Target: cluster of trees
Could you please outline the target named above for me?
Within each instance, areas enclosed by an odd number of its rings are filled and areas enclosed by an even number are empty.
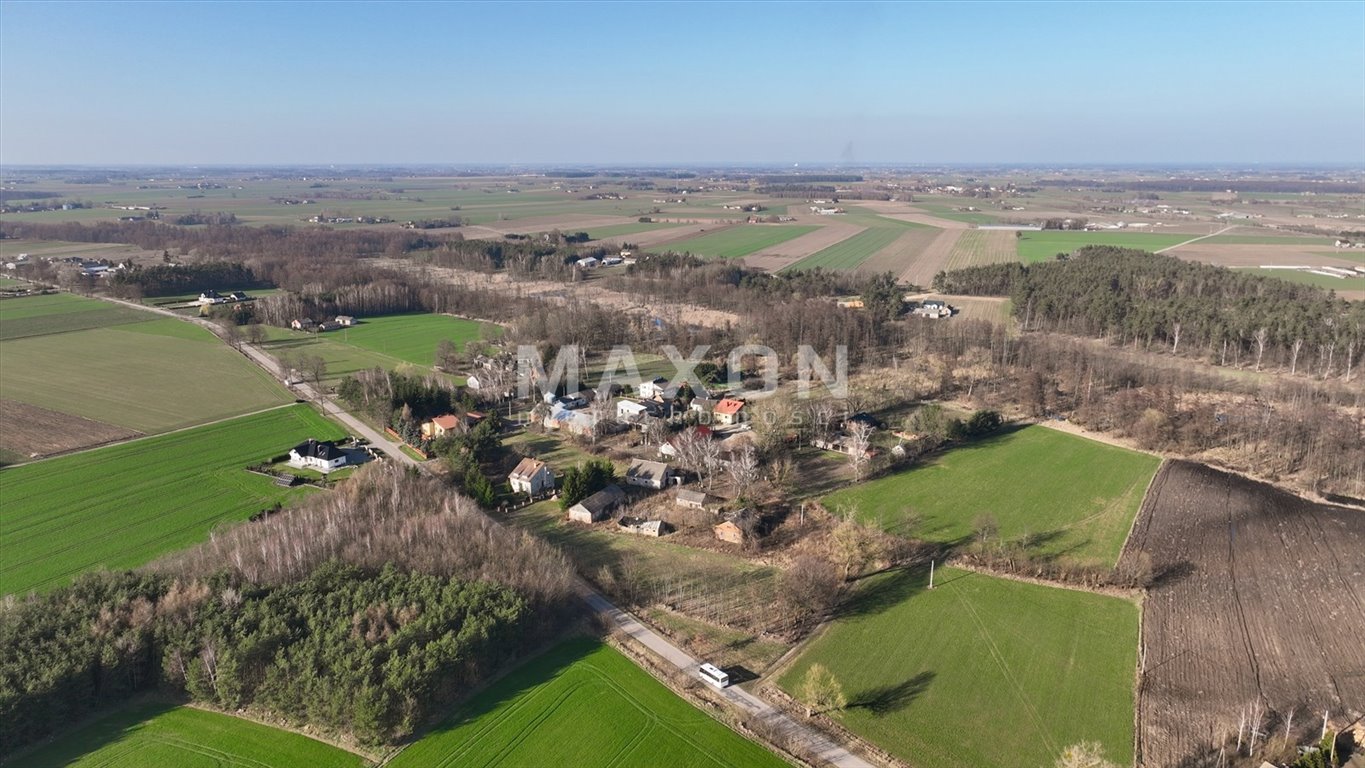
[[[565,473],[560,489],[560,508],[567,509],[616,481],[615,468],[610,461],[603,459],[595,459],[569,469]]]
[[[206,262],[181,265],[160,264],[145,266],[133,264],[130,268],[112,272],[109,278],[110,289],[117,295],[158,296],[181,294],[202,290],[207,287],[242,289],[266,287],[269,283],[259,278],[250,267],[238,262]]]
[[[393,743],[525,649],[558,629],[573,582],[572,568],[558,551],[528,535],[497,527],[470,502],[432,478],[412,476],[394,468],[372,467],[332,493],[313,496],[298,509],[220,532],[211,541],[136,572],[86,574],[69,587],[0,603],[0,755],[57,732],[97,708],[112,705],[140,691],[161,688],[217,707],[264,709],[291,722],[347,731],[366,743]]]
[[[180,226],[193,226],[197,225],[224,226],[237,225],[239,221],[235,214],[228,212],[211,212],[207,213],[197,210],[181,215],[174,218],[171,223]]]
[[[402,435],[406,430],[415,431],[419,423],[435,416],[466,409],[470,403],[461,401],[454,390],[445,381],[435,376],[406,374],[377,367],[360,371],[341,380],[337,387],[337,395],[351,407],[364,412],[380,423],[392,425]]]
[[[1147,349],[1160,346],[1174,354],[1196,355],[1218,365],[1251,366],[1259,370],[1266,363],[1278,364],[1294,372],[1311,370],[1321,377],[1337,376],[1350,381],[1365,345],[1365,303],[1345,301],[1322,289],[1130,249],[1090,246],[1065,259],[1029,265],[1009,264],[975,267],[936,275],[935,288],[952,293],[1011,296],[1015,314],[1029,330],[1043,329],[1106,338]]]

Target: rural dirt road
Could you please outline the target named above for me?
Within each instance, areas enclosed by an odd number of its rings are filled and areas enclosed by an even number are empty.
[[[1155,253],[1160,254],[1210,238],[1220,235],[1236,228],[1236,225],[1224,227],[1216,232],[1193,238],[1189,240],[1155,251]]]
[[[780,731],[790,735],[810,746],[817,755],[821,763],[847,768],[873,768],[870,764],[814,730],[800,724],[765,701],[737,687],[721,689],[721,694],[731,703],[749,714],[770,722]],[[701,662],[648,628],[629,613],[616,606],[600,594],[580,582],[579,595],[587,605],[600,614],[608,618],[625,633],[677,668],[691,674],[696,673]]]
[[[795,721],[765,701],[735,686],[721,691],[725,698],[749,714],[774,723],[781,732],[789,734],[811,747],[824,763],[844,768],[873,768],[870,764],[821,734]],[[695,673],[700,662],[644,625],[629,613],[618,607],[580,580],[578,594],[588,608],[608,618],[623,631],[679,669]],[[331,401],[306,382],[291,387],[307,399],[318,404],[325,415],[341,422],[356,435],[364,437],[401,465],[418,467],[422,464],[406,455],[385,437]],[[270,354],[244,342],[240,347],[245,356],[284,383],[286,373]],[[179,315],[171,311],[116,299],[108,299],[122,305],[199,324],[214,332],[218,328],[213,322],[201,318]]]

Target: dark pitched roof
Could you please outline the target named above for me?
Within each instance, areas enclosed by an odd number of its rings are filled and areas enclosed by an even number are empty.
[[[303,457],[311,457],[329,461],[345,457],[345,452],[341,450],[331,441],[318,441],[314,439],[310,439],[293,447],[293,451]]]
[[[593,514],[598,514],[609,510],[622,503],[625,499],[625,494],[619,486],[611,484],[579,502],[577,506],[581,506]]]

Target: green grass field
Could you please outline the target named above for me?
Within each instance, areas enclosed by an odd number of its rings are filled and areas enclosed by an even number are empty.
[[[291,395],[267,374],[205,330],[182,321],[166,318],[0,341],[0,398],[7,398],[144,432],[158,432],[242,414],[291,401]],[[31,301],[48,296],[6,300],[0,304]]]
[[[790,270],[805,270],[819,267],[828,270],[853,270],[877,252],[889,245],[903,234],[908,227],[886,226],[874,226],[808,256],[786,268]]]
[[[1042,231],[1024,232],[1018,241],[1018,253],[1021,260],[1027,263],[1052,260],[1059,253],[1070,253],[1086,245],[1105,245],[1152,251],[1163,249],[1192,239],[1198,235],[1136,232],[1117,232],[1053,231]]]
[[[777,245],[815,230],[816,226],[794,225],[737,225],[724,230],[681,241],[655,247],[654,251],[688,252],[700,256],[729,259],[738,258]]]
[[[1201,244],[1218,245],[1273,245],[1296,246],[1330,246],[1336,241],[1332,238],[1318,237],[1274,236],[1268,235],[1243,235],[1232,234],[1228,235],[1217,235],[1200,241]]]
[[[625,766],[711,766],[737,768],[786,765],[783,761],[759,745],[748,741],[678,697],[615,650],[590,639],[569,641],[533,660],[492,685],[434,731],[402,751],[388,765],[392,768],[445,768],[449,766]]]
[[[1313,273],[1306,271],[1290,269],[1248,269],[1250,273],[1279,279],[1303,285],[1309,285],[1337,291],[1365,291],[1365,275],[1352,278],[1341,278]]]
[[[362,318],[357,326],[330,333],[343,343],[421,366],[433,366],[437,345],[444,340],[451,340],[463,354],[466,342],[479,340],[481,326],[488,325],[496,335],[502,330],[497,326],[440,314],[410,314]]]
[[[1063,557],[1075,563],[1114,566],[1148,485],[1160,462],[1156,457],[1092,441],[1039,426],[1029,426],[951,448],[928,463],[834,492],[822,501],[829,509],[856,506],[859,517],[881,525],[890,531],[938,542],[957,542],[971,537],[977,516],[989,514],[996,520],[1002,540],[1019,541],[1035,537],[1028,551],[1039,557]],[[914,528],[907,527],[908,514],[922,516]]]
[[[146,321],[151,315],[141,311],[94,299],[84,298],[66,293],[59,293],[0,300],[0,340],[4,340],[104,327]]]
[[[1123,599],[1023,583],[943,567],[935,573],[935,588],[927,591],[927,571],[898,571],[874,577],[861,586],[845,612],[811,643],[778,680],[782,689],[795,694],[807,669],[816,662],[825,665],[841,683],[850,706],[832,715],[850,730],[916,766],[968,766],[990,768],[1052,765],[1063,747],[1082,741],[1098,741],[1117,765],[1131,765],[1133,746],[1133,688],[1138,642],[1138,606]]]
[[[154,766],[181,768],[291,768],[302,765],[311,768],[361,768],[369,763],[356,755],[304,736],[218,713],[191,708],[144,703],[119,710],[61,736],[58,740],[13,762],[14,768],[147,768]]]
[[[241,520],[274,503],[309,491],[280,488],[271,478],[246,472],[246,466],[281,454],[308,437],[324,439],[344,437],[344,431],[305,405],[295,405],[219,423],[1,470],[0,491],[6,513],[0,519],[0,537],[5,555],[0,561],[0,595],[49,587],[92,567],[124,568],[140,565],[163,553],[201,541],[215,524]]]
[[[972,224],[994,224],[999,223],[998,216],[980,211],[957,211],[957,207],[966,207],[973,204],[965,200],[960,203],[949,204],[945,203],[921,202],[915,201],[912,205],[935,217]]]

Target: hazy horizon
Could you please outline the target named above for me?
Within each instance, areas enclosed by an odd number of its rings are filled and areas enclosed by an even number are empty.
[[[6,166],[698,166],[1031,166],[1350,167],[1365,163],[1365,3],[592,4],[201,4],[4,2],[0,9],[0,163]]]

